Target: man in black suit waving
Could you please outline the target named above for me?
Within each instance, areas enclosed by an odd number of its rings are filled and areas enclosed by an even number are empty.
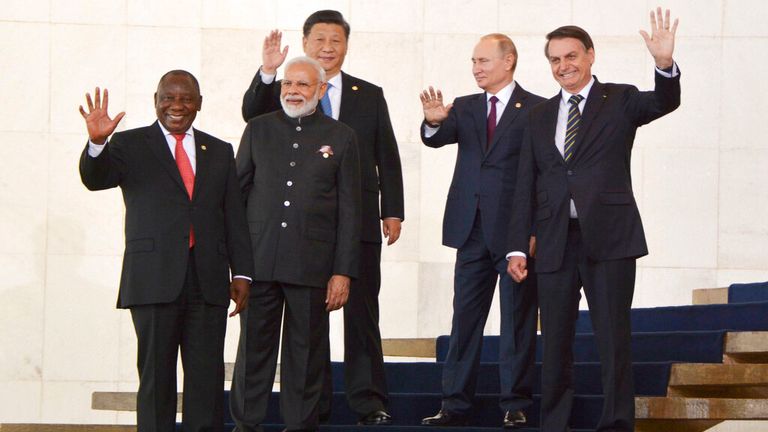
[[[542,330],[544,341],[542,381],[541,431],[562,432],[567,431],[573,397],[572,350],[581,286],[587,298],[601,362],[604,399],[603,413],[597,431],[634,431],[634,389],[632,381],[630,311],[634,288],[636,259],[648,253],[642,225],[633,193],[630,167],[631,153],[636,129],[676,109],[680,102],[680,74],[672,58],[677,21],[671,23],[668,10],[663,17],[660,7],[651,17],[652,36],[640,31],[656,64],[654,91],[641,92],[632,85],[600,83],[591,73],[595,53],[591,37],[577,26],[560,27],[547,35],[545,51],[553,76],[562,89],[558,94],[532,110],[528,138],[522,151],[513,212],[508,270],[514,279],[520,281],[528,277],[525,250],[528,235],[534,216],[537,241],[536,270],[538,275]],[[531,210],[535,199],[535,216]]]
[[[378,297],[381,281],[380,263],[382,231],[391,246],[399,237],[404,214],[402,173],[399,154],[386,103],[381,88],[341,71],[346,54],[350,27],[338,11],[322,10],[309,15],[303,26],[303,49],[306,55],[318,61],[326,71],[328,89],[319,106],[326,115],[342,122],[355,131],[359,148],[362,184],[362,213],[360,269],[358,279],[353,282],[348,303],[344,308],[344,353],[346,395],[351,408],[358,414],[361,424],[390,424],[391,419],[387,409],[388,396],[381,344]],[[280,109],[280,86],[275,81],[275,74],[286,58],[288,47],[281,49],[281,33],[275,30],[264,40],[263,63],[243,97],[242,114],[247,121],[261,114]],[[329,362],[321,417],[327,416],[330,410],[331,379]]]
[[[244,209],[236,175],[233,150],[230,145],[191,127],[202,102],[198,82],[189,72],[177,70],[166,73],[160,80],[155,97],[157,122],[149,126],[117,133],[107,142],[125,113],[120,113],[112,120],[108,114],[108,93],[105,88],[103,102],[98,87],[93,98],[86,94],[88,112],[79,107],[88,129],[89,141],[80,159],[80,172],[83,183],[92,191],[120,186],[125,202],[125,252],[117,306],[130,309],[138,341],[138,364],[140,383],[137,398],[137,423],[139,431],[174,431],[177,405],[176,373],[177,355],[180,346],[184,370],[183,427],[184,431],[219,431],[223,428],[224,344],[227,310],[230,298],[237,303],[231,317],[246,308],[253,264]]]

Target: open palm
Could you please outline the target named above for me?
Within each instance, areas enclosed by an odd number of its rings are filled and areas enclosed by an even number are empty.
[[[99,144],[103,144],[109,136],[113,133],[120,121],[124,116],[126,112],[121,112],[111,119],[108,113],[108,90],[104,88],[103,102],[101,98],[100,90],[97,86],[94,93],[94,98],[92,101],[90,93],[86,93],[86,97],[88,112],[85,111],[82,105],[78,109],[85,120],[90,140],[94,143]]]

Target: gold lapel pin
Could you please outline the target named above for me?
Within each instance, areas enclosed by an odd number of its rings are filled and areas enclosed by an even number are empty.
[[[604,100],[605,99],[607,98],[607,94],[603,94],[602,96]]]
[[[207,148],[205,145],[201,145],[201,149],[204,151],[208,149]]]
[[[522,104],[519,102],[518,101],[515,105],[516,108],[521,108]]]
[[[354,85],[351,87],[353,91],[357,91],[359,89],[358,86]]]

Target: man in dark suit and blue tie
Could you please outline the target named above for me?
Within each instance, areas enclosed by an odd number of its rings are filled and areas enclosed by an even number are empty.
[[[506,272],[505,244],[520,151],[530,109],[544,99],[524,90],[513,78],[518,54],[511,39],[501,34],[490,34],[481,38],[474,50],[472,71],[478,86],[485,92],[457,98],[452,105],[444,106],[441,91],[431,88],[420,95],[425,116],[421,132],[424,145],[435,147],[458,143],[457,161],[447,200],[443,224],[443,244],[457,249],[454,283],[453,318],[448,352],[443,371],[442,385],[443,393],[441,409],[435,416],[424,418],[421,424],[435,426],[460,426],[469,422],[477,378],[484,329],[496,285],[499,279],[501,315],[499,366],[500,398],[504,427],[512,428],[526,424],[525,409],[532,403],[537,315],[536,287],[534,278],[523,284],[515,283]]]
[[[553,76],[562,89],[557,95],[532,110],[528,136],[522,151],[510,231],[508,272],[518,281],[529,279],[525,250],[529,231],[535,218],[537,244],[536,265],[544,346],[542,380],[541,430],[545,432],[567,432],[574,393],[572,371],[574,335],[581,287],[586,296],[601,362],[604,405],[597,431],[634,431],[634,389],[632,377],[630,311],[634,288],[636,259],[647,254],[643,228],[633,193],[630,167],[631,153],[637,128],[675,110],[680,104],[680,74],[672,58],[677,21],[671,23],[669,11],[663,17],[660,7],[651,17],[652,35],[640,31],[656,64],[654,91],[642,92],[632,85],[601,83],[590,72],[596,55],[588,32],[576,26],[561,27],[548,34],[545,51]]]
[[[391,417],[387,410],[388,398],[379,325],[379,307],[378,298],[381,282],[380,266],[382,234],[388,239],[387,244],[392,245],[399,239],[404,213],[403,182],[399,153],[382,88],[342,71],[351,27],[337,10],[322,10],[309,15],[303,26],[303,50],[307,56],[318,61],[326,72],[327,90],[320,104],[324,113],[352,128],[357,136],[362,184],[362,220],[360,240],[360,267],[357,280],[353,280],[348,302],[344,308],[344,378],[347,400],[363,425],[385,425],[391,423]],[[263,50],[263,63],[244,95],[242,109],[243,118],[248,121],[259,115],[280,109],[280,84],[275,80],[277,71],[286,59],[288,47],[281,48],[281,33],[276,30],[265,38]],[[326,380],[320,418],[330,416],[331,382],[329,358],[326,368]]]
[[[137,425],[140,432],[175,432],[177,404],[176,369],[179,348],[184,369],[184,385],[182,426],[184,431],[221,431],[223,427],[224,367],[223,355],[227,312],[230,297],[237,304],[230,317],[242,311],[247,305],[253,266],[247,223],[236,172],[232,146],[194,128],[192,124],[202,103],[198,82],[190,72],[176,70],[166,73],[160,80],[155,97],[157,121],[149,126],[112,134],[125,113],[120,113],[113,119],[108,116],[108,94],[105,88],[103,102],[98,87],[93,98],[87,94],[88,112],[79,107],[88,129],[89,141],[80,158],[80,173],[83,182],[90,191],[120,187],[125,201],[125,250],[117,306],[130,309],[138,341],[138,368],[140,379],[137,401]]]

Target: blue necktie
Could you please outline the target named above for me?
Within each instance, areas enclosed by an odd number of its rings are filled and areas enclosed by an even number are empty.
[[[566,134],[564,146],[564,160],[569,163],[574,153],[574,147],[581,117],[578,105],[584,98],[583,96],[577,94],[570,97],[569,102],[570,106],[568,114]]]
[[[325,115],[332,118],[333,117],[332,112],[331,102],[329,96],[330,89],[333,87],[329,82],[327,85],[327,89],[324,95],[321,100],[321,108]]]

